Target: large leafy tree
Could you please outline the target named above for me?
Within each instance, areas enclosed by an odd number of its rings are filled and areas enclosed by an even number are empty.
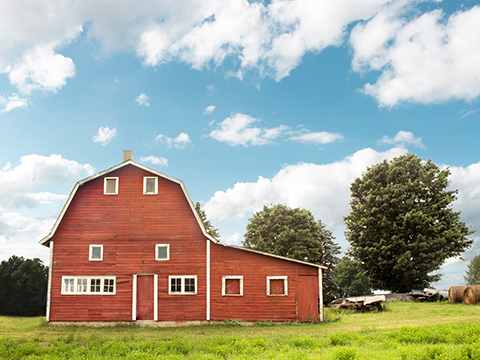
[[[12,256],[7,260],[0,262],[0,315],[9,315],[24,316],[45,315],[48,275],[48,267],[44,266],[42,261],[38,258],[32,259],[25,259],[22,257]]]
[[[360,296],[372,294],[370,284],[359,262],[351,259],[347,257],[343,257],[336,266],[334,274],[334,283],[336,290],[336,296],[340,298],[355,296]]]
[[[407,292],[413,289],[426,287],[431,283],[439,280],[441,275],[432,275],[443,263],[448,258],[460,255],[473,243],[467,237],[471,232],[466,224],[460,220],[460,212],[453,211],[452,204],[456,198],[457,190],[447,190],[449,169],[441,170],[430,160],[425,161],[412,154],[407,154],[390,161],[384,161],[371,167],[351,185],[350,213],[345,218],[346,230],[345,235],[351,246],[350,252],[353,257],[361,262],[364,269],[374,288],[399,292]]]
[[[328,301],[334,297],[333,274],[334,268],[339,260],[337,256],[340,252],[340,247],[333,241],[334,237],[321,221],[317,222],[309,210],[297,208],[291,208],[283,204],[265,206],[261,210],[253,215],[248,222],[243,246],[249,248],[294,259],[322,265],[328,267],[323,272],[324,300]]]
[[[201,202],[196,202],[195,207],[195,208],[201,219],[208,234],[215,238],[215,239],[219,239],[220,237],[219,231],[212,224],[207,218],[206,212],[205,211],[202,207],[200,203]]]
[[[465,281],[466,281],[467,285],[479,285],[480,283],[480,255],[476,255],[471,261],[467,267],[466,274],[464,277]]]

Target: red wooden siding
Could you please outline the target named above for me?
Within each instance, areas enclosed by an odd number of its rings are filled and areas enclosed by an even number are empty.
[[[158,181],[158,195],[143,195],[143,177],[153,174],[131,165],[110,173],[106,176],[119,178],[119,195],[103,195],[104,181],[102,176],[80,186],[53,238],[54,243],[50,321],[130,321],[132,317],[132,304],[133,274],[158,274],[158,290],[159,320],[197,320],[206,318],[206,239],[203,234],[179,184],[160,177]],[[74,276],[79,275],[116,276],[116,295],[61,295],[62,276]],[[197,295],[168,295],[168,275],[197,275]],[[170,244],[170,261],[155,261],[155,244]],[[89,261],[89,244],[103,244],[103,261]]]
[[[319,292],[318,281],[318,268],[250,252],[215,244],[211,245],[211,320],[236,319],[246,321],[259,321],[268,319],[274,321],[296,321],[299,317],[308,318],[309,313],[312,319],[318,319],[319,315],[318,306],[318,296]],[[243,276],[243,296],[222,296],[222,276]],[[266,282],[267,276],[287,276],[288,296],[267,296]],[[309,275],[308,277],[316,280],[316,284],[306,284],[300,289],[304,293],[308,292],[312,303],[317,302],[317,306],[315,309],[303,306],[297,307],[297,287],[301,275]],[[283,278],[277,284],[276,280],[271,281],[274,287],[278,285],[276,291],[283,294]]]

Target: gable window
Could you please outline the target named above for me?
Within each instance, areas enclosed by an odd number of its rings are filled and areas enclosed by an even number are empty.
[[[89,248],[89,260],[92,261],[103,261],[103,245],[90,245]]]
[[[144,177],[144,187],[143,194],[149,194],[153,195],[154,194],[158,194],[158,177]]]
[[[288,294],[288,289],[287,276],[267,276],[267,284],[266,282],[267,290],[267,296],[287,296]]]
[[[222,276],[222,296],[243,296],[243,276]]]
[[[158,261],[162,261],[169,260],[169,244],[156,244],[156,249],[155,251],[156,255],[155,254],[156,258],[154,258]]]
[[[64,276],[62,279],[62,295],[116,295],[116,276]]]
[[[119,178],[117,177],[105,177],[104,180],[104,194],[107,195],[114,195],[118,194],[118,190]]]
[[[196,276],[169,276],[169,281],[170,285],[169,290],[169,294],[196,294]]]

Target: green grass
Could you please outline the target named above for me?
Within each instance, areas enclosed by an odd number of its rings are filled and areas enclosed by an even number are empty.
[[[0,317],[0,359],[225,359],[419,359],[480,359],[480,306],[443,303],[391,303],[386,312],[361,313],[336,312],[326,309],[327,322],[319,324],[298,324],[274,325],[266,320],[253,326],[242,326],[237,320],[214,325],[171,328],[140,328],[128,326],[97,328],[78,326],[55,327],[46,325],[41,317],[32,318]]]

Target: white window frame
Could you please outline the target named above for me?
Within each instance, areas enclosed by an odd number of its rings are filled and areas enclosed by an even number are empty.
[[[156,244],[155,247],[155,260],[158,261],[166,261],[170,260],[170,244]],[[166,247],[167,249],[167,257],[165,258],[158,258],[158,248],[160,248],[161,247]]]
[[[178,276],[169,276],[168,285],[168,294],[171,295],[196,295],[197,293],[198,284],[196,275],[192,275],[184,276],[176,275]],[[195,291],[193,292],[186,292],[185,289],[185,279],[192,279],[192,277],[195,281]],[[181,279],[181,291],[179,292],[175,292],[171,291],[171,279]]]
[[[144,177],[143,188],[143,194],[146,195],[157,195],[158,193],[158,177]],[[147,179],[154,179],[155,181],[155,187],[154,192],[147,192]]]
[[[116,295],[116,276],[62,276],[61,294],[64,295]],[[101,279],[100,288],[100,292],[95,292],[91,291],[91,280],[96,279]],[[105,289],[105,280],[113,280],[113,292],[104,291]],[[73,290],[70,284],[67,291],[65,285],[65,280],[73,280]],[[79,291],[81,287],[85,286],[83,283],[86,278],[86,291]],[[112,286],[111,284],[106,286]],[[82,283],[79,281],[82,280]]]
[[[116,195],[118,194],[119,184],[119,178],[117,177],[105,177],[104,180],[104,195]],[[116,180],[115,185],[115,192],[113,193],[107,193],[107,180]]]
[[[267,296],[288,296],[288,277],[286,276],[267,276],[266,279],[266,292]],[[270,294],[270,280],[281,280],[283,279],[284,281],[284,294]]]
[[[243,276],[222,276],[222,296],[243,296]],[[236,280],[238,279],[240,283],[240,294],[227,294],[226,291],[226,280],[231,280]]]
[[[101,244],[93,244],[89,245],[89,261],[103,261],[103,245]],[[100,258],[93,258],[93,248],[98,248],[98,246],[101,250],[101,254]]]

